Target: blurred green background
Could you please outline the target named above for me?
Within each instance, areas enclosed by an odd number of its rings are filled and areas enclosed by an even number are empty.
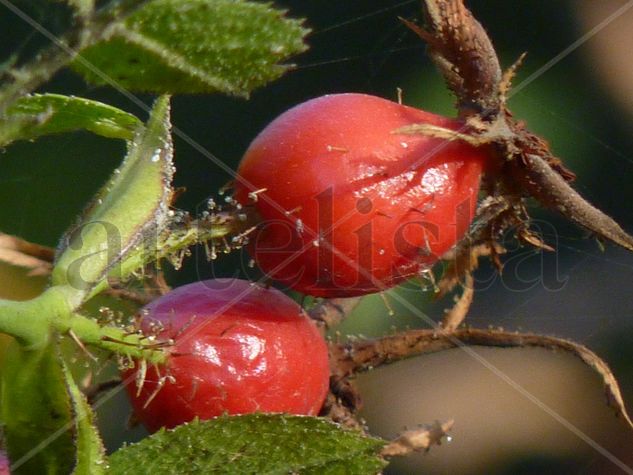
[[[387,473],[623,473],[611,457],[633,466],[633,440],[604,406],[599,380],[570,357],[537,350],[481,350],[481,354],[586,436],[587,440],[513,389],[467,354],[457,350],[387,367],[360,378],[366,402],[365,415],[371,430],[387,437],[414,425],[452,417],[457,419],[452,443],[391,465]],[[625,0],[514,0],[471,0],[468,5],[488,31],[506,68],[525,50],[529,54],[516,79],[510,109],[550,142],[554,151],[578,174],[577,190],[633,232],[633,88],[633,59],[633,11]],[[311,26],[310,51],[296,58],[296,69],[276,83],[255,92],[249,100],[215,96],[178,96],[173,99],[173,124],[216,157],[213,161],[176,138],[176,185],[187,188],[176,206],[194,212],[231,177],[216,164],[219,160],[234,170],[249,141],[274,117],[296,103],[327,93],[356,91],[395,99],[397,87],[403,90],[404,103],[447,115],[454,114],[452,99],[425,53],[420,40],[399,22],[398,17],[419,18],[419,1],[335,0],[290,0],[274,2]],[[472,326],[498,326],[571,338],[590,347],[608,361],[620,381],[626,400],[633,401],[633,255],[607,244],[603,253],[593,238],[556,216],[535,208],[534,217],[556,253],[540,253],[517,247],[508,257],[503,277],[486,264],[477,274],[478,291],[468,321]],[[82,132],[13,145],[0,153],[0,230],[52,247],[126,152],[124,144]],[[396,292],[416,304],[420,311],[412,312],[390,298],[396,314],[390,317],[380,297],[368,297],[341,329],[342,333],[378,335],[396,328],[429,326],[421,314],[437,321],[451,301],[433,302],[417,285],[409,284]],[[257,276],[247,265],[248,257],[237,253],[209,264],[198,251],[181,272],[168,272],[168,280],[175,285],[213,276]],[[28,58],[43,40],[9,11],[0,7],[0,61],[9,61],[12,51]],[[112,89],[89,87],[70,71],[62,71],[43,90],[92,98],[117,106],[145,118],[146,114]],[[110,449],[143,433],[124,431],[124,401],[119,395],[101,407],[100,414]],[[61,3],[21,1],[15,3],[55,32],[62,32],[69,15]],[[0,267],[0,295],[23,299],[37,291],[44,281],[29,279],[22,271]],[[122,417],[105,417],[109,410],[118,412]],[[151,96],[139,96],[149,105]]]

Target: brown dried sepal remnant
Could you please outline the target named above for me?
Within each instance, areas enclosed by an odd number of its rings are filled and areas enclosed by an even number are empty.
[[[425,451],[429,451],[432,446],[437,445],[441,445],[443,439],[448,437],[448,433],[454,424],[454,420],[449,420],[442,423],[438,421],[432,424],[403,432],[395,439],[385,446],[381,452],[382,457],[406,456],[414,452]]]
[[[530,132],[522,122],[516,120],[507,106],[507,96],[515,73],[523,57],[503,74],[496,53],[486,32],[465,6],[463,0],[426,0],[426,26],[422,28],[408,21],[402,20],[427,43],[430,55],[443,75],[448,86],[456,96],[459,115],[465,124],[461,131],[453,131],[414,123],[395,132],[430,135],[448,140],[461,140],[476,146],[485,146],[490,149],[493,162],[484,185],[484,191],[494,203],[496,212],[491,212],[488,200],[481,205],[476,218],[478,225],[466,239],[470,248],[475,249],[482,243],[494,251],[494,242],[505,231],[513,227],[519,239],[526,243],[545,249],[549,249],[540,237],[530,231],[530,220],[524,205],[525,198],[533,197],[544,207],[555,211],[594,233],[597,237],[609,240],[629,250],[633,250],[633,238],[612,219],[582,198],[569,184],[575,177],[550,150],[546,141]],[[496,259],[497,253],[491,252],[492,259]],[[462,278],[470,271],[465,268]]]

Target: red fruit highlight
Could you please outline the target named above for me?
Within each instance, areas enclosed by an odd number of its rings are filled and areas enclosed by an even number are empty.
[[[232,279],[219,279],[198,282],[177,288],[143,308],[142,328],[147,335],[155,333],[158,327],[157,339],[174,339],[166,364],[157,370],[149,365],[139,395],[134,381],[137,369],[123,371],[123,377],[135,412],[143,424],[152,432],[164,426],[170,428],[196,418],[207,419],[224,414],[241,414],[259,411],[314,415],[320,410],[329,386],[328,350],[325,341],[312,321],[307,318],[298,304],[277,290],[263,288],[245,281]]]
[[[263,221],[252,237],[249,250],[261,269],[274,279],[289,287],[307,294],[325,297],[346,297],[370,293],[392,287],[430,267],[464,235],[474,214],[481,174],[487,158],[486,151],[461,142],[453,142],[421,135],[409,135],[394,133],[398,128],[420,122],[458,131],[463,123],[375,97],[361,94],[340,94],[319,97],[292,108],[271,122],[252,142],[239,165],[235,197],[241,204],[253,206]]]

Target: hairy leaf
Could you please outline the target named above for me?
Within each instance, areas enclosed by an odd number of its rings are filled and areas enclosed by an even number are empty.
[[[13,342],[7,352],[1,372],[1,416],[9,457],[12,462],[12,473],[21,474],[45,473],[50,474],[66,474],[71,472],[74,462],[72,411],[64,379],[62,367],[58,358],[56,342],[37,350],[29,350]]]
[[[131,140],[136,132],[142,125],[141,121],[135,116],[114,107],[92,100],[55,94],[37,94],[22,97],[12,106],[8,109],[6,114],[0,121],[0,146],[4,146],[13,141],[34,139],[40,136],[84,129],[105,137]]]
[[[63,372],[68,393],[71,400],[73,412],[73,424],[75,443],[75,456],[76,460],[73,475],[99,475],[105,473],[105,450],[97,430],[94,424],[94,416],[91,408],[88,404],[84,395],[77,386],[68,367],[64,363],[63,368]]]
[[[63,240],[63,248],[53,270],[53,284],[67,284],[76,290],[76,306],[106,286],[108,277],[119,279],[125,278],[119,265],[124,258],[142,243],[149,243],[162,229],[167,221],[172,193],[171,181],[173,173],[173,150],[170,132],[169,107],[169,98],[165,96],[157,100],[146,128],[131,143],[128,154],[123,163],[97,195],[79,223]]]
[[[227,416],[208,421],[194,422],[180,426],[172,431],[161,431],[137,444],[124,447],[112,455],[109,462],[112,474],[196,474],[203,473],[226,474],[286,474],[290,473],[367,475],[379,472],[386,464],[378,454],[385,444],[382,440],[364,436],[357,432],[343,429],[325,419],[274,414],[252,414],[240,416]]]
[[[82,74],[87,81],[97,84],[112,84],[113,80],[118,86],[133,90],[166,93],[198,93],[221,92],[246,97],[250,91],[281,76],[289,67],[278,63],[306,49],[303,38],[309,31],[301,26],[301,21],[285,18],[285,12],[272,8],[269,4],[242,0],[156,0],[141,9],[116,28],[109,40],[85,49],[81,58],[73,63],[73,68]]]

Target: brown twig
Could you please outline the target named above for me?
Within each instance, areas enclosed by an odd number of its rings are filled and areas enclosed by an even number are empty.
[[[412,330],[378,339],[353,341],[333,347],[331,351],[340,377],[348,377],[381,365],[418,355],[433,353],[467,345],[507,348],[524,347],[536,347],[567,352],[577,357],[599,374],[604,384],[608,405],[633,429],[633,424],[626,410],[617,381],[607,364],[600,357],[584,346],[565,339],[528,333],[515,333],[496,330],[458,329],[453,332],[447,332],[431,330]]]

